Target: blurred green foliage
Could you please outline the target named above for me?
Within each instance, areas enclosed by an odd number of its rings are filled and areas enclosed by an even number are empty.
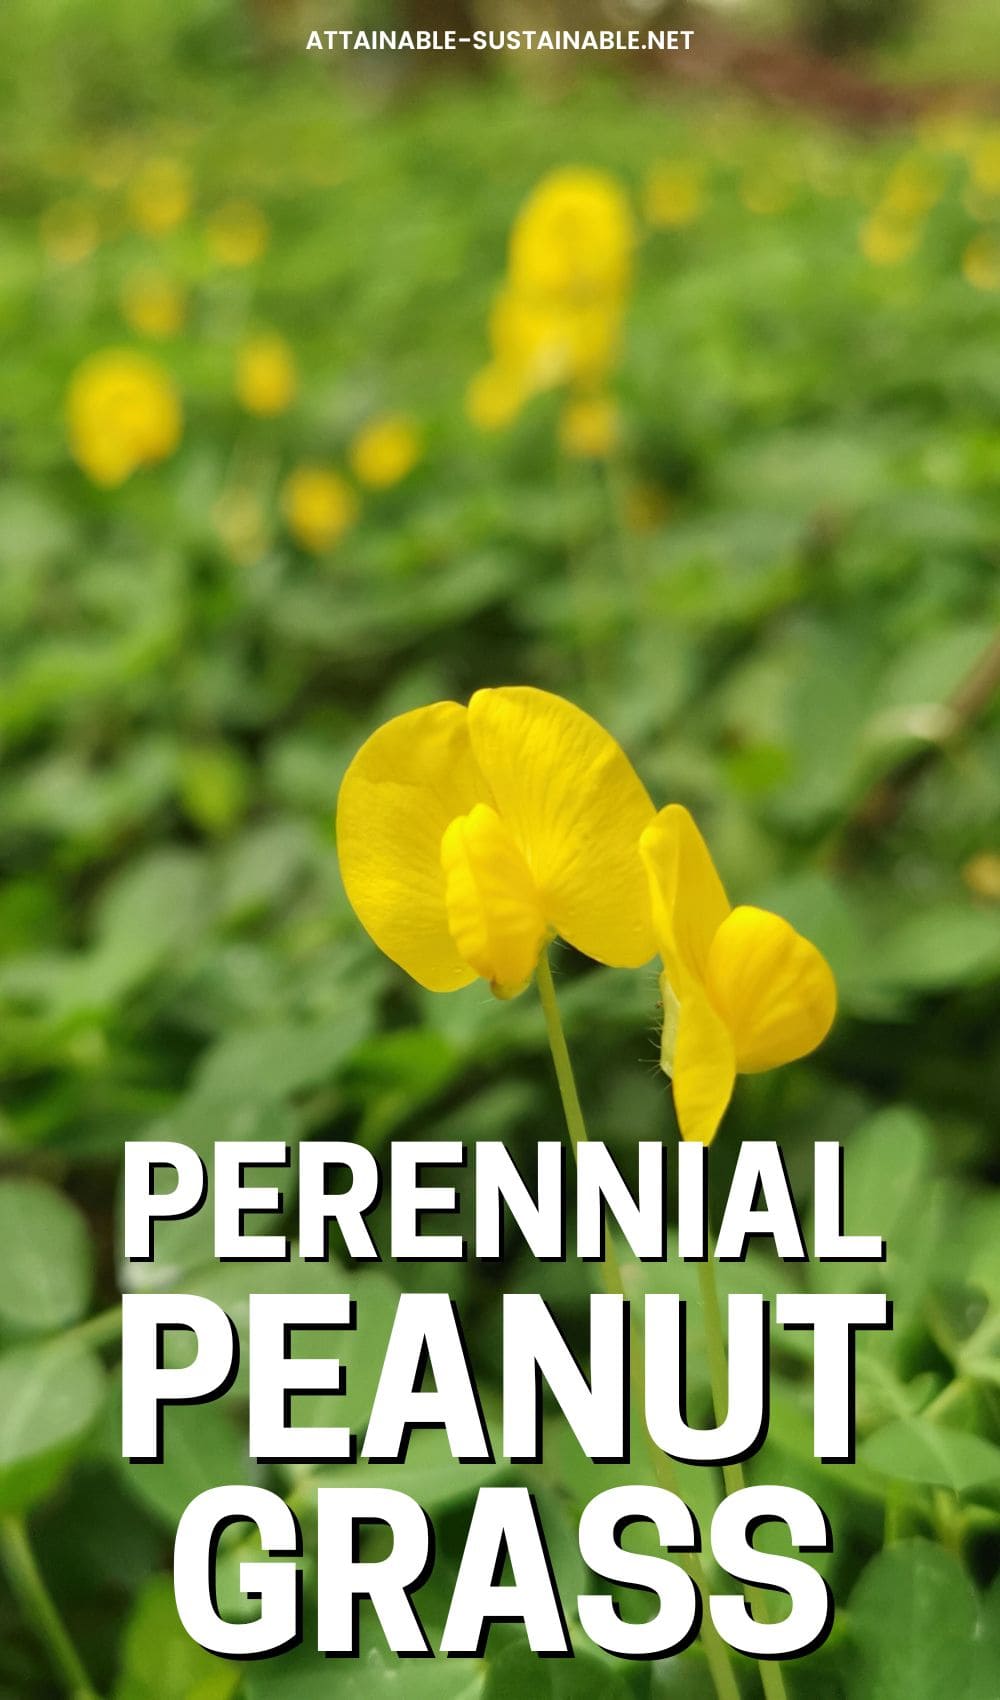
[[[803,1485],[832,1516],[838,1622],[828,1647],[786,1674],[791,1694],[853,1700],[996,1695],[1000,1622],[994,1572],[1000,1526],[1000,1207],[996,1195],[1000,718],[987,698],[958,720],[947,706],[994,640],[1000,603],[1000,357],[988,256],[1000,225],[1000,182],[989,191],[990,132],[944,113],[912,135],[854,137],[723,99],[640,98],[614,81],[529,91],[508,81],[446,85],[389,105],[379,76],[348,94],[320,60],[236,52],[249,26],[224,5],[110,12],[86,34],[73,7],[40,10],[35,64],[16,45],[23,5],[0,28],[14,194],[0,234],[0,309],[6,322],[1,502],[0,1051],[4,1177],[0,1195],[0,1509],[28,1515],[39,1561],[101,1692],[120,1700],[379,1700],[402,1690],[378,1644],[353,1668],[303,1653],[239,1668],[200,1653],[176,1624],[167,1577],[176,1517],[203,1486],[247,1478],[243,1389],[174,1417],[163,1466],[132,1469],[118,1458],[115,1401],[116,1179],[123,1140],[168,1135],[207,1153],[218,1138],[504,1138],[522,1155],[560,1123],[534,995],[501,1007],[476,988],[437,1000],[408,986],[361,933],[340,892],[330,826],[340,772],[368,730],[394,711],[491,682],[534,681],[580,700],[623,740],[654,795],[695,809],[734,896],[782,911],[823,948],[837,971],[843,1008],[833,1039],[807,1064],[742,1084],[715,1151],[720,1190],[735,1140],[779,1136],[804,1198],[814,1138],[845,1141],[850,1227],[888,1236],[888,1267],[780,1269],[760,1254],[728,1277],[753,1287],[882,1285],[896,1302],[895,1333],[859,1340],[859,1462],[821,1467],[811,1458],[810,1364],[793,1335],[775,1344],[771,1437],[753,1475]],[[616,172],[632,197],[641,236],[618,386],[624,441],[608,465],[559,455],[555,397],[539,397],[508,432],[480,436],[463,411],[514,213],[542,171],[572,161]],[[673,1137],[668,1094],[655,1066],[656,975],[596,971],[564,954],[558,964],[590,1127],[627,1161],[636,1137]],[[110,493],[91,487],[67,454],[61,408],[72,371],[94,348],[149,346],[179,386],[186,420],[179,452]],[[702,1697],[706,1680],[698,1648],[660,1669],[596,1659],[540,1665],[504,1630],[483,1662],[406,1667],[406,1700]],[[319,557],[294,546],[279,504],[283,477],[303,461],[342,467],[358,427],[396,409],[420,422],[424,458],[399,486],[360,495],[360,522]],[[340,1280],[336,1270],[218,1267],[198,1217],[164,1235],[159,1263],[128,1278],[209,1294],[240,1316],[249,1288]],[[443,1562],[421,1598],[434,1624],[481,1472],[450,1465],[438,1435],[421,1436],[394,1475],[437,1517]],[[537,1486],[559,1573],[575,1589],[574,1512],[617,1472],[587,1464],[554,1425]],[[232,394],[237,348],[261,328],[286,337],[301,374],[295,404],[277,418],[247,418]],[[440,1270],[411,1265],[350,1275],[370,1329],[348,1378],[360,1414],[399,1286],[437,1287]],[[498,1272],[448,1266],[488,1399],[497,1377]],[[184,293],[184,326],[153,343],[122,322],[119,296],[134,268],[155,266]],[[43,1700],[58,1690],[7,1595],[0,1597],[2,1700]],[[136,228],[134,188],[149,161],[168,158],[190,172],[192,207],[160,235]],[[221,268],[205,231],[234,197],[261,207],[270,240],[252,265]],[[691,221],[654,229],[644,217],[648,170],[657,160],[702,174]],[[502,1284],[540,1289],[574,1332],[585,1313],[578,1271],[534,1264],[514,1247]],[[923,751],[931,757],[868,831],[870,789]],[[707,1378],[693,1321],[688,1397],[707,1419]],[[668,1264],[629,1277],[688,1292],[693,1272]],[[894,259],[870,239],[873,216],[906,231]],[[269,1470],[307,1514],[312,1476]],[[903,216],[893,198],[902,179],[930,185]],[[711,1472],[686,1472],[695,1505],[712,1497]],[[224,1547],[223,1598],[235,1593],[236,1547]]]

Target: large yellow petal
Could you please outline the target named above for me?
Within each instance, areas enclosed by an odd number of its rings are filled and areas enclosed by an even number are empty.
[[[608,965],[633,968],[647,961],[654,951],[648,892],[638,852],[639,836],[654,814],[649,797],[620,746],[593,718],[558,696],[527,686],[477,691],[469,704],[469,729],[475,756],[493,795],[498,813],[513,835],[531,871],[551,927],[579,950]]]
[[[440,855],[443,833],[454,818],[491,799],[470,747],[466,709],[453,702],[441,702],[395,717],[375,731],[352,760],[342,783],[337,806],[337,845],[343,883],[354,910],[377,945],[420,984],[434,992],[454,989],[470,982],[476,973],[456,949],[449,928]]]
[[[648,875],[657,944],[670,979],[679,995],[690,981],[704,984],[713,937],[730,912],[730,905],[704,839],[687,808],[674,804],[663,807],[641,835],[640,852]]]
[[[497,997],[511,997],[523,990],[532,976],[547,934],[545,918],[529,869],[513,838],[492,808],[480,803],[469,814],[452,820],[441,842],[441,861],[446,883],[446,905],[451,935],[462,958],[490,984]]]
[[[770,1069],[808,1054],[824,1039],[832,1024],[836,1009],[836,989],[833,974],[821,953],[786,921],[766,911],[748,905],[735,908],[716,933],[710,948],[707,985],[713,1004],[732,1032],[738,1071],[750,1073]]]
[[[736,1070],[733,1043],[725,1024],[700,988],[693,985],[681,1001],[673,1068],[673,1092],[678,1123],[684,1139],[708,1144],[713,1140],[733,1092]]]

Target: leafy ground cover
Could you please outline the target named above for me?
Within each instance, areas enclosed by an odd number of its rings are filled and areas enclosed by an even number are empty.
[[[708,1691],[698,1648],[659,1668],[580,1658],[541,1665],[501,1631],[483,1659],[395,1670],[376,1647],[355,1667],[300,1654],[248,1667],[220,1664],[185,1640],[170,1603],[169,1544],[182,1506],[205,1485],[247,1478],[242,1393],[177,1415],[163,1466],[132,1470],[116,1455],[117,1172],[123,1139],[311,1138],[504,1137],[519,1154],[558,1128],[558,1105],[533,994],[500,1008],[480,991],[422,996],[375,953],[345,905],[330,828],[339,776],[364,735],[391,712],[488,683],[530,681],[571,695],[615,731],[655,795],[695,810],[734,895],[778,909],[823,947],[838,975],[842,1010],[833,1038],[811,1062],[742,1086],[716,1147],[720,1183],[735,1140],[778,1136],[805,1196],[814,1138],[844,1140],[852,1226],[888,1237],[887,1269],[833,1270],[845,1287],[887,1282],[897,1326],[859,1340],[858,1463],[822,1469],[811,1460],[810,1365],[790,1336],[776,1349],[770,1442],[754,1473],[813,1490],[832,1518],[838,1622],[826,1648],[785,1675],[791,1694],[858,1700],[996,1694],[998,1663],[1000,1209],[996,1195],[1000,723],[990,693],[998,607],[1000,132],[957,112],[931,112],[915,133],[855,137],[723,98],[644,98],[610,80],[530,94],[514,83],[447,84],[397,102],[342,91],[311,61],[197,66],[198,33],[155,24],[141,44],[114,12],[78,77],[66,62],[39,104],[33,70],[6,53],[14,190],[0,237],[0,306],[5,322],[0,842],[0,1140],[0,1507],[27,1520],[37,1558],[100,1692],[121,1700],[376,1700],[380,1697],[700,1697]],[[489,356],[488,318],[518,207],[545,172],[570,163],[610,172],[628,199],[638,240],[600,442],[569,441],[560,389],[537,394],[501,429],[469,419],[469,384]],[[656,975],[610,975],[563,956],[558,965],[591,1128],[627,1160],[636,1137],[675,1136],[656,1060]],[[74,375],[95,351],[126,347],[153,361],[181,407],[177,439],[116,485],[95,483],[69,453],[64,406]],[[440,1520],[446,1577],[479,1475],[450,1465],[429,1435],[398,1475]],[[567,1555],[579,1504],[617,1478],[553,1440],[537,1489]],[[150,1278],[242,1303],[261,1271],[216,1267],[196,1220]],[[32,1700],[59,1692],[11,1596],[0,1595],[0,1695]],[[450,1270],[487,1389],[494,1375],[498,1277],[472,1264]],[[576,1274],[513,1254],[504,1283],[539,1288],[578,1330],[585,1296]],[[372,1317],[389,1320],[398,1286],[434,1286],[439,1273],[412,1265],[354,1277]],[[409,466],[364,453],[358,439],[384,419],[405,421]],[[739,1274],[761,1289],[832,1281],[821,1266],[782,1271],[762,1256]],[[707,1374],[693,1333],[688,1396],[707,1410]],[[687,1278],[672,1266],[632,1272],[633,1289]],[[272,1469],[267,1477],[307,1501],[309,1484]]]

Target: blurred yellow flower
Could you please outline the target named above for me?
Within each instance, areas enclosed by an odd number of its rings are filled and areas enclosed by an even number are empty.
[[[1000,853],[988,851],[982,851],[970,858],[962,868],[962,877],[967,887],[976,896],[992,902],[1000,902]]]
[[[962,257],[962,271],[966,280],[977,289],[988,291],[1000,290],[1000,230],[984,230],[975,235],[966,247]]]
[[[624,294],[630,282],[635,232],[628,202],[616,179],[599,170],[569,167],[552,171],[533,190],[519,212],[511,232],[508,269],[512,288],[532,296],[591,301]]]
[[[617,303],[548,301],[541,298],[522,295],[508,287],[496,299],[491,316],[490,329],[496,363],[517,376],[522,398],[574,379],[587,383],[597,382],[613,368],[617,352],[620,326]]]
[[[260,259],[267,249],[269,238],[268,220],[258,206],[247,200],[236,199],[225,203],[206,222],[206,236],[210,250],[217,263],[225,267],[238,268],[250,266]]]
[[[360,483],[374,489],[388,488],[404,479],[417,463],[421,452],[421,435],[412,420],[401,414],[385,416],[370,422],[355,437],[349,449],[349,459],[352,470]]]
[[[148,235],[163,235],[177,227],[189,213],[191,202],[190,176],[185,166],[173,158],[152,159],[141,167],[129,189],[129,204],[133,223]]]
[[[471,380],[466,393],[466,412],[472,423],[479,429],[486,432],[502,429],[513,421],[526,399],[524,386],[516,370],[494,361],[477,372]]]
[[[274,417],[286,411],[295,398],[298,382],[296,364],[291,348],[285,339],[276,333],[267,333],[252,338],[237,351],[235,389],[238,400],[247,412],[260,417]]]
[[[916,220],[931,209],[940,199],[944,186],[944,180],[941,170],[935,163],[920,155],[913,155],[900,160],[893,169],[883,191],[878,212],[904,220]]]
[[[41,243],[48,257],[60,266],[69,266],[81,263],[92,255],[99,245],[100,229],[96,211],[84,200],[65,199],[54,203],[42,213],[39,223]]]
[[[562,383],[593,389],[605,382],[617,357],[625,295],[631,278],[634,229],[627,198],[615,180],[602,172],[575,167],[552,172],[538,184],[517,215],[510,238],[507,278],[494,303],[489,323],[492,361],[473,381],[466,401],[470,418],[484,429],[495,429],[510,420],[533,395]]]
[[[268,520],[264,507],[256,492],[245,486],[236,486],[223,491],[213,505],[212,518],[214,528],[226,554],[239,566],[250,566],[262,556],[270,540]]]
[[[1000,129],[994,129],[985,133],[972,147],[970,157],[971,174],[973,183],[979,190],[992,195],[1000,195]]]
[[[313,465],[302,465],[293,471],[286,480],[282,492],[282,505],[290,534],[302,548],[313,553],[320,554],[330,549],[357,520],[359,508],[355,492],[343,477],[335,470]]]
[[[863,255],[873,265],[884,267],[899,265],[912,256],[921,240],[923,228],[921,223],[912,218],[895,215],[877,209],[864,223],[859,234],[859,242]]]
[[[678,1123],[685,1139],[711,1143],[732,1095],[736,1074],[766,1071],[806,1055],[822,1042],[834,1021],[837,991],[831,970],[819,951],[780,917],[752,906],[731,907],[704,841],[687,809],[669,804],[643,832],[639,849],[648,874],[654,930],[665,969],[660,979],[665,1013],[661,1055],[663,1071],[671,1076]]]
[[[172,381],[163,367],[148,355],[129,349],[107,349],[88,356],[73,375],[67,396],[67,421],[70,447],[74,458],[93,482],[104,487],[117,487],[140,467],[158,462],[173,453],[180,440],[182,420],[180,403]]]
[[[696,222],[704,210],[704,172],[700,166],[685,162],[669,163],[663,162],[654,165],[649,172],[644,186],[643,203],[646,221],[655,228],[681,228]]]
[[[128,274],[123,283],[120,294],[120,305],[123,316],[130,327],[139,334],[158,340],[174,337],[183,326],[186,307],[184,293],[168,274],[155,268],[141,268]]]
[[[610,455],[618,445],[621,435],[621,420],[619,410],[614,400],[606,396],[582,396],[570,399],[562,411],[559,424],[559,441],[564,452],[571,457],[583,459],[602,459]]]
[[[456,990],[481,976],[499,998],[513,997],[528,984],[547,940],[557,933],[589,957],[613,966],[637,966],[648,960],[655,944],[637,842],[654,809],[623,751],[592,717],[555,695],[526,686],[476,691],[467,707],[444,701],[403,714],[380,727],[353,758],[341,786],[337,810],[337,840],[342,880],[355,912],[379,948],[429,991]]]

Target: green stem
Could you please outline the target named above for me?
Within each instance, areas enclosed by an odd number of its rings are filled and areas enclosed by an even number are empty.
[[[961,1376],[958,1376],[944,1387],[924,1409],[921,1416],[935,1422],[954,1404],[959,1402],[970,1390],[970,1383]]]
[[[20,1517],[9,1515],[0,1519],[0,1554],[12,1589],[26,1615],[33,1621],[39,1637],[46,1647],[54,1670],[59,1674],[70,1700],[99,1700],[55,1604],[38,1569],[24,1522]]]
[[[66,1331],[62,1337],[64,1343],[68,1342],[90,1348],[96,1348],[111,1344],[120,1337],[122,1324],[121,1304],[118,1304],[96,1314]]]
[[[727,1415],[729,1399],[729,1379],[726,1347],[716,1275],[714,1248],[710,1232],[707,1236],[705,1260],[697,1265],[714,1412],[717,1424],[721,1426]],[[766,1700],[788,1700],[780,1664],[774,1660],[758,1660],[759,1675]],[[741,1462],[737,1460],[723,1465],[724,1482],[727,1494],[739,1491],[746,1485]],[[764,1590],[748,1589],[748,1596],[765,1622],[770,1620],[770,1601]]]
[[[544,951],[537,966],[536,978],[569,1139],[575,1157],[588,1136],[559,1010],[548,954]],[[677,1560],[693,1580],[702,1598],[701,1641],[718,1700],[740,1700],[740,1693],[728,1648],[719,1635],[710,1616],[708,1582],[699,1554],[676,1554]],[[646,1394],[643,1343],[633,1335],[630,1344],[630,1371],[634,1400],[640,1416],[657,1483],[667,1491],[678,1495],[678,1484],[672,1461],[652,1440],[645,1423]],[[610,1236],[606,1236],[606,1252],[601,1267],[602,1282],[608,1292],[625,1298],[622,1274]]]

